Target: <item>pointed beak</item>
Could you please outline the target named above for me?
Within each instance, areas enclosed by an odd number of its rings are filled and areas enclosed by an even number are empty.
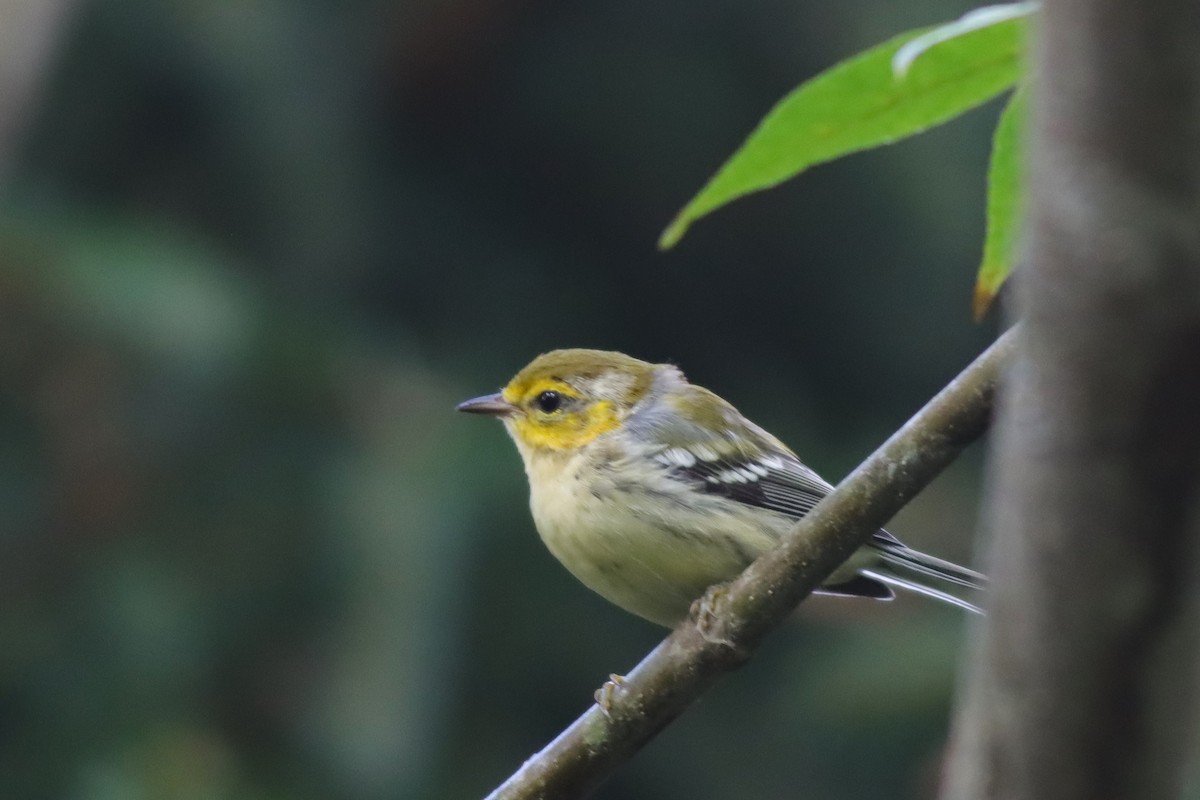
[[[456,410],[463,412],[501,417],[509,416],[517,410],[515,406],[505,400],[500,392],[467,400],[457,405]]]

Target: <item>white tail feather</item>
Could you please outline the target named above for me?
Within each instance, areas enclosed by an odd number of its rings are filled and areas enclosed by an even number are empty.
[[[882,572],[871,569],[860,569],[859,573],[864,576],[878,581],[887,585],[903,589],[935,599],[939,600],[977,614],[983,614],[982,609],[966,600],[944,591],[901,577],[886,572]],[[944,577],[939,574],[934,577]],[[904,565],[911,568],[909,564]],[[926,570],[916,570],[922,572]]]

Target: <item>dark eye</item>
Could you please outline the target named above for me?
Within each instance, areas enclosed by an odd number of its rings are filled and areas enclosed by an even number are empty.
[[[534,403],[539,410],[548,414],[559,410],[563,402],[563,396],[557,391],[548,390],[542,392],[535,398]]]

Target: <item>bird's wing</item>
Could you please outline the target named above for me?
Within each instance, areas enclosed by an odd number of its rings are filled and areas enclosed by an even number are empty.
[[[678,465],[673,471],[678,477],[693,480],[704,492],[721,495],[744,504],[778,512],[796,518],[804,516],[825,496],[832,490],[831,486],[790,454],[771,453],[761,454],[732,453],[714,458],[703,458],[709,451],[701,446],[700,452],[690,451],[696,460],[689,466]],[[661,459],[677,461],[680,453],[667,450]]]
[[[808,513],[818,501],[832,490],[832,486],[804,464],[778,439],[745,418],[732,406],[714,394],[700,387],[689,385],[683,391],[628,421],[629,425],[642,427],[640,440],[654,442],[650,456],[669,469],[676,478],[690,481],[706,493],[719,494],[741,503],[798,518]]]
[[[797,519],[805,515],[824,497],[832,491],[833,486],[805,464],[781,441],[743,416],[730,404],[706,389],[689,384],[672,398],[631,418],[627,424],[643,427],[641,439],[655,442],[653,456],[678,478],[690,481],[707,493],[718,494],[747,505],[777,512]],[[874,546],[904,546],[882,528],[873,535]]]

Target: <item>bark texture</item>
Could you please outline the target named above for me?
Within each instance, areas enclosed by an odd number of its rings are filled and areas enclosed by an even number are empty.
[[[990,502],[992,587],[988,623],[979,635],[958,716],[943,798],[1137,799],[1178,797],[1192,738],[1199,618],[1196,593],[1200,532],[1200,4],[1165,0],[1045,0],[1038,34],[1026,269],[1019,278],[1017,310],[1025,322],[1016,362],[1003,388]]]

